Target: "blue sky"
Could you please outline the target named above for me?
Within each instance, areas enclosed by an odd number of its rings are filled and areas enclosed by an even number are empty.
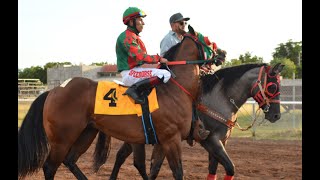
[[[67,61],[77,65],[81,63],[89,65],[93,62],[101,62],[116,63],[115,43],[118,36],[126,27],[122,22],[123,11],[130,6],[140,7],[146,14],[144,31],[140,35],[146,46],[148,54],[156,54],[160,52],[160,42],[170,29],[169,19],[172,14],[180,12],[186,17],[192,18],[187,22],[197,31],[207,36],[221,48],[227,51],[227,60],[238,58],[240,54],[247,52],[262,58],[268,63],[272,58],[272,53],[278,44],[287,42],[290,38],[294,41],[302,41],[302,0],[219,0],[202,0],[196,1],[182,0],[150,0],[146,1],[140,0],[119,0],[115,1],[101,0],[54,0],[50,1],[38,0],[18,0],[18,69],[34,66],[42,66],[49,62],[62,62]]]

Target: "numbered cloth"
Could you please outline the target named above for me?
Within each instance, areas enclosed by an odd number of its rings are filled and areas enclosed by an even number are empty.
[[[94,111],[95,114],[118,115],[129,115],[136,114],[139,116],[143,115],[142,114],[141,104],[135,104],[134,100],[128,96],[126,95],[121,95],[126,91],[128,87],[125,87],[115,83],[116,82],[103,81],[99,81],[98,84],[96,92],[95,104]],[[159,107],[156,94],[156,90],[154,87],[151,93],[150,93],[148,97],[149,103],[149,109],[150,113],[158,109]]]

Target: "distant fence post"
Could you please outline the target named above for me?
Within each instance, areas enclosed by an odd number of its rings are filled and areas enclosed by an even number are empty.
[[[256,135],[256,125],[254,124],[252,128],[252,135],[255,139]],[[254,118],[256,118],[255,104],[254,102],[252,105],[252,113]]]
[[[295,110],[295,104],[291,105],[293,106],[293,112],[292,115],[293,113],[292,119],[293,117],[292,123],[293,121],[293,129],[297,128],[296,127],[295,118],[295,112],[294,114]],[[293,88],[292,91],[292,101],[295,101],[296,97],[295,99],[296,94],[295,89],[296,89],[296,85],[295,84],[291,87]],[[293,71],[293,80],[295,80],[295,74]]]

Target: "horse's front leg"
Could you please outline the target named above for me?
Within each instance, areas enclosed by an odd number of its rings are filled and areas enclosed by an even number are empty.
[[[214,136],[210,136],[205,140],[200,142],[201,145],[208,151],[209,155],[209,173],[207,177],[208,180],[213,180],[217,179],[216,174],[216,169],[219,162],[225,169],[226,173],[225,180],[232,180],[235,172],[235,168],[234,165],[226,152],[223,144],[219,139],[218,137]],[[213,174],[210,173],[215,173]]]
[[[218,165],[218,161],[215,159],[213,155],[209,153],[208,158],[209,156],[209,168],[208,166],[209,173],[207,177],[207,180],[216,180],[217,178],[216,172],[217,170]]]
[[[149,179],[153,180],[154,179],[157,177],[163,162],[165,157],[165,155],[163,151],[161,146],[157,144],[155,144],[152,152],[151,161],[150,170]]]
[[[181,136],[178,134],[177,133],[174,137],[167,139],[166,140],[166,141],[161,144],[162,146],[163,151],[168,161],[168,163],[175,179],[178,180],[182,180],[183,178],[182,158],[182,154]]]

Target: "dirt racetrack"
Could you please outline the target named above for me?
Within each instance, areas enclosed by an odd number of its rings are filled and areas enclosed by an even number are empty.
[[[276,141],[272,140],[256,140],[249,138],[232,138],[229,139],[226,149],[229,155],[233,161],[236,167],[235,180],[267,180],[277,180],[282,179],[291,180],[302,179],[302,140],[293,141],[281,140]],[[184,140],[183,142],[183,165],[185,180],[191,180],[198,179],[205,180],[208,173],[208,153],[198,144],[191,148]],[[112,145],[110,154],[106,164],[105,163],[95,175],[92,170],[91,166],[93,161],[92,157],[94,150],[95,140],[86,153],[81,156],[77,163],[79,167],[90,180],[108,179],[111,173],[117,151],[122,144],[122,142],[112,138]],[[119,174],[118,179],[123,180],[135,180],[142,179],[133,165],[132,155],[131,154],[121,168]],[[70,171],[63,165],[61,165],[57,172],[55,180],[76,179]],[[171,171],[166,160],[165,160],[157,179],[162,180],[173,179]],[[147,145],[146,149],[147,161],[147,172],[149,172],[152,145]],[[24,178],[28,180],[44,179],[42,170],[31,176]],[[217,174],[219,180],[223,179],[225,172],[222,166],[219,164]]]

